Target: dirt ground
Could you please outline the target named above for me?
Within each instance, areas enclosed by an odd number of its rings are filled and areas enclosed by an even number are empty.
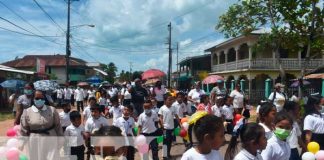
[[[171,151],[171,155],[175,158],[173,159],[180,159],[182,155],[185,151],[185,148],[180,137],[177,137],[177,143],[173,144]],[[1,135],[4,139],[6,135],[6,131],[10,128],[13,127],[14,121],[13,119],[8,119],[10,120],[0,121],[0,137]],[[228,141],[230,140],[230,136],[229,135],[225,135],[226,142],[225,142],[224,146],[220,148],[220,153],[224,155],[226,150]],[[135,156],[136,160],[137,160],[141,159],[139,153],[137,152]],[[162,160],[162,150],[160,149],[159,151],[159,155],[161,158]],[[61,112],[62,110],[57,108],[58,112]],[[111,119],[109,119],[109,123],[111,124]],[[161,143],[160,145],[160,148],[162,147]],[[76,108],[72,108],[72,110],[74,109]]]

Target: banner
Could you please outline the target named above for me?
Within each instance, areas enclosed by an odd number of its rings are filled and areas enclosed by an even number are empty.
[[[35,70],[39,73],[45,73],[45,67],[46,61],[42,59],[37,58],[36,67],[37,70]]]

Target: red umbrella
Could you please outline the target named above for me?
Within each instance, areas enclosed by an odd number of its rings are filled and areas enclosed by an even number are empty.
[[[224,78],[218,75],[211,75],[207,77],[203,80],[203,84],[208,84],[215,83],[219,80],[222,80],[223,82]]]
[[[85,82],[79,82],[77,85],[81,87],[89,86],[89,83]]]
[[[150,69],[142,73],[142,80],[154,78],[162,77],[166,75],[163,71],[156,69]]]

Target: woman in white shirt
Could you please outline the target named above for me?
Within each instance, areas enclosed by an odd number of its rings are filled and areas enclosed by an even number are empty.
[[[197,83],[196,81],[195,88],[191,90],[188,94],[188,100],[195,104],[197,107],[200,102],[200,96],[205,94],[204,90],[203,90],[200,88],[201,84],[202,83],[198,81]]]
[[[244,107],[244,96],[242,90],[241,92],[241,87],[239,83],[238,82],[235,86],[235,88],[230,94],[230,96],[233,100],[233,105],[235,114],[241,114]]]
[[[307,144],[312,141],[313,141],[317,142],[320,146],[320,149],[323,150],[324,148],[324,115],[320,113],[320,112],[322,108],[320,104],[321,98],[322,97],[316,96],[310,96],[309,95],[307,104],[305,108],[304,128],[305,133],[306,131],[305,138],[305,143]]]
[[[154,88],[153,87],[152,95],[157,101],[157,107],[159,108],[164,105],[164,101],[163,96],[166,92],[166,90],[164,86],[162,86],[162,82],[161,81],[157,81]]]

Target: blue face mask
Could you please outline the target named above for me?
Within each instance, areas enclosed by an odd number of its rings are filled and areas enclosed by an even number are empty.
[[[32,95],[33,93],[33,91],[29,89],[24,89],[24,94],[28,95]]]
[[[45,100],[41,99],[37,100],[34,100],[34,103],[37,108],[40,108],[44,106],[45,102]]]

